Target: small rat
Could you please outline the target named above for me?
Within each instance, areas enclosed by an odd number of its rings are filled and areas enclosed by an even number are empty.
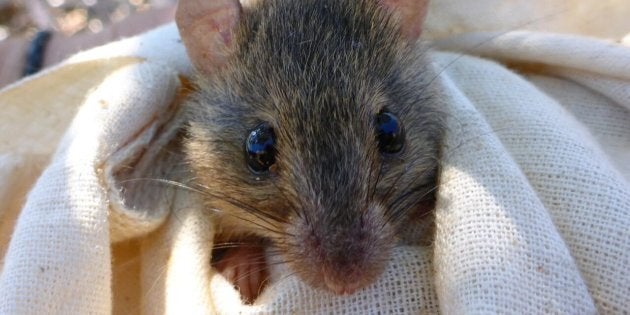
[[[261,0],[244,7],[236,0],[180,0],[176,21],[189,56],[197,71],[194,81],[196,90],[185,104],[186,120],[185,156],[195,175],[195,187],[203,191],[205,206],[216,213],[218,239],[242,246],[214,252],[213,264],[235,281],[247,302],[256,297],[263,279],[262,246],[268,246],[307,284],[339,294],[350,294],[374,282],[387,265],[392,248],[399,243],[416,244],[430,242],[433,206],[439,168],[440,147],[444,132],[444,116],[438,90],[431,84],[436,75],[426,60],[427,50],[418,42],[427,1],[406,0]]]

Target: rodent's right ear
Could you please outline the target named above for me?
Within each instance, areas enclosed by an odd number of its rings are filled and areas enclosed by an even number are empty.
[[[425,19],[428,7],[429,0],[378,0],[379,3],[385,8],[389,10],[398,20],[400,28],[401,34],[411,42],[415,42],[419,37],[422,32],[422,25]]]
[[[176,22],[183,42],[186,47],[189,58],[198,71],[205,73],[210,73],[224,65],[228,57],[233,53],[236,44],[235,31],[241,16],[242,9],[239,0],[179,0],[176,16]]]

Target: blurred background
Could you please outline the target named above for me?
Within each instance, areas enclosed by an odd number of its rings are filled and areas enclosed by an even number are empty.
[[[29,38],[39,29],[52,29],[70,36],[82,33],[100,33],[105,25],[122,21],[134,13],[154,9],[165,8],[175,4],[178,0],[0,0],[0,42],[11,36],[21,36]]]
[[[470,12],[471,6],[462,4],[468,0],[440,0],[430,2],[431,10],[439,12],[447,12],[458,17],[455,21],[442,16],[429,14],[427,22],[429,38],[439,38],[462,30],[475,31],[492,31],[523,28],[535,30],[574,33],[618,40],[626,36],[630,42],[630,0],[476,0],[487,4],[479,6],[479,10]],[[137,12],[143,12],[154,9],[163,9],[173,6],[178,0],[0,0],[0,42],[11,36],[30,38],[38,30],[51,29],[69,36],[85,33],[99,33],[109,24],[120,22]],[[492,7],[491,11],[486,9]]]

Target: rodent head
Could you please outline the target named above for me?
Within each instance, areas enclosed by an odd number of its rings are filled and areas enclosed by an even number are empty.
[[[261,2],[245,11],[232,1],[223,1],[203,16],[207,32],[199,32],[200,25],[191,27],[178,12],[178,23],[190,55],[200,72],[197,80],[198,90],[187,104],[189,123],[186,151],[198,184],[208,193],[207,206],[229,213],[238,229],[270,238],[296,273],[313,286],[324,287],[336,293],[350,293],[371,283],[385,268],[391,250],[410,216],[418,215],[423,203],[431,199],[437,173],[437,159],[443,130],[438,100],[429,85],[431,77],[424,62],[424,52],[414,43],[420,31],[404,29],[406,14],[396,14],[399,7],[415,1],[274,0]],[[185,36],[186,27],[196,30]],[[190,43],[205,40],[210,44]]]

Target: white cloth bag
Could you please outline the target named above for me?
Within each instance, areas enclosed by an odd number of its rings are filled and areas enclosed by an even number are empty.
[[[171,120],[182,98],[182,77],[192,73],[174,25],[169,25],[138,37],[118,42],[79,55],[56,68],[0,92],[3,132],[0,144],[0,194],[7,201],[0,209],[0,250],[5,251],[0,279],[0,314],[170,313],[219,314],[316,313],[444,313],[448,314],[525,313],[587,314],[592,313],[621,313],[630,309],[630,76],[630,48],[580,37],[516,31],[503,35],[480,33],[438,41],[438,48],[477,54],[509,65],[452,53],[432,53],[436,69],[445,69],[434,82],[443,88],[449,115],[436,214],[436,241],[431,248],[402,247],[395,250],[389,266],[378,282],[350,297],[340,297],[311,289],[281,267],[272,269],[272,283],[252,306],[241,305],[237,292],[208,266],[213,232],[211,217],[197,203],[194,194],[137,179],[162,176],[172,170],[162,150],[174,136]]]

